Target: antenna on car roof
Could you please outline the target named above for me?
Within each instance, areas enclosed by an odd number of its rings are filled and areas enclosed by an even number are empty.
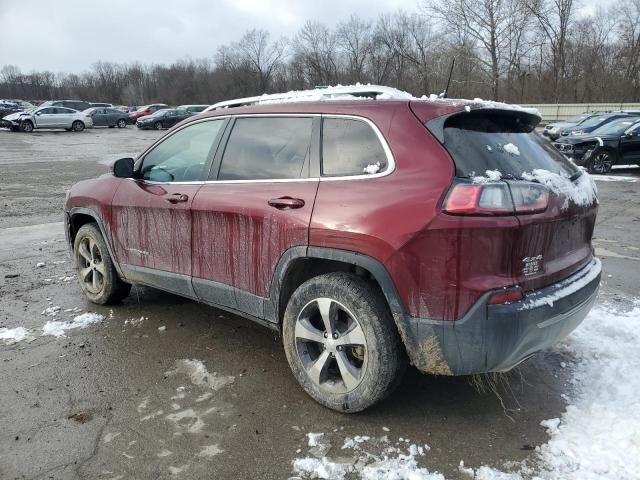
[[[450,85],[454,68],[456,59],[455,55],[452,59],[452,61],[449,74],[448,79],[445,90],[441,93],[441,98],[447,98]]]

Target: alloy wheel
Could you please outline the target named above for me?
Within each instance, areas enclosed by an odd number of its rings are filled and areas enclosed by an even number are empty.
[[[594,173],[601,174],[607,173],[611,169],[612,165],[612,161],[611,156],[608,152],[601,152],[596,155],[592,162],[592,169]]]
[[[104,286],[106,271],[101,252],[97,243],[91,237],[85,237],[79,243],[77,255],[77,262],[80,281],[89,292],[93,294],[99,294]]]
[[[355,389],[363,379],[367,364],[367,344],[363,329],[356,317],[342,304],[330,298],[319,298],[307,303],[296,319],[295,334],[296,351],[305,371],[313,382],[322,389],[335,393],[346,393]]]

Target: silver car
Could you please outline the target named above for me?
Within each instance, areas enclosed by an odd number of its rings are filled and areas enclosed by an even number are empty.
[[[69,108],[60,107],[45,106],[22,112],[19,112],[5,116],[0,124],[0,126],[6,127],[16,131],[31,132],[35,129],[54,129],[63,128],[69,131],[74,131],[78,132],[94,126],[91,118],[83,113]]]

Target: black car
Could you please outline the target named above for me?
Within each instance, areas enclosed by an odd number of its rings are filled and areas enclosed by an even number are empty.
[[[633,117],[638,117],[638,113],[626,112],[613,112],[609,113],[605,113],[591,117],[574,126],[567,128],[562,128],[561,136],[584,135],[590,134],[597,129],[605,125],[618,120]]]
[[[586,166],[590,173],[604,174],[610,171],[614,164],[640,164],[640,117],[627,117],[607,124],[595,130],[589,135],[563,137],[552,143],[554,146],[578,165]]]
[[[92,118],[94,127],[97,126],[103,126],[125,128],[128,122],[128,114],[114,108],[93,107],[82,112],[84,113]]]
[[[136,123],[137,127],[141,129],[153,129],[160,130],[164,128],[170,128],[187,118],[194,115],[194,113],[181,109],[177,109],[167,109],[159,110],[153,114],[139,118]]]

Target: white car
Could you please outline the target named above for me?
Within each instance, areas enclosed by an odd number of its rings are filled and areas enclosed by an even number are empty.
[[[73,130],[78,132],[88,128],[93,127],[93,122],[91,117],[81,112],[68,108],[58,106],[54,107],[50,106],[46,106],[11,114],[4,117],[0,125],[15,131],[31,132],[35,129],[52,129],[63,128],[69,131]]]

